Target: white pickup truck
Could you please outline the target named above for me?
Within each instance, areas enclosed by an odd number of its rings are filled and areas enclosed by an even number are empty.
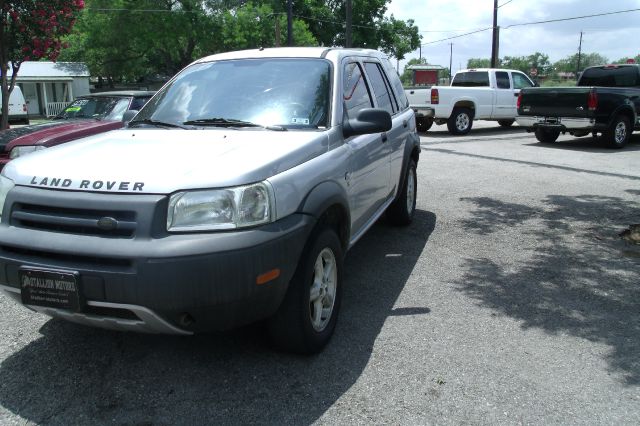
[[[434,123],[440,125],[447,123],[450,134],[461,135],[467,134],[471,130],[473,120],[490,120],[497,121],[502,127],[508,127],[512,125],[517,115],[516,102],[520,89],[538,85],[521,71],[505,69],[471,69],[459,71],[455,74],[450,86],[434,86],[422,89],[407,89],[406,92],[410,105],[416,113],[416,123],[419,131],[426,132]]]

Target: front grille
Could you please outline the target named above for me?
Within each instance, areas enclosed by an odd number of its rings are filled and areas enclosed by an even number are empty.
[[[136,213],[132,211],[118,211],[96,210],[77,208],[65,208],[43,205],[20,203],[15,203],[11,212],[11,222],[13,226],[55,232],[118,238],[132,238],[135,234],[137,225],[136,220]]]
[[[0,248],[4,252],[26,257],[26,260],[33,262],[40,262],[44,259],[59,262],[61,266],[72,265],[79,265],[92,268],[98,268],[110,266],[125,269],[131,268],[134,264],[130,259],[109,257],[91,256],[75,254],[65,254],[49,251],[35,250],[5,245],[1,245]]]

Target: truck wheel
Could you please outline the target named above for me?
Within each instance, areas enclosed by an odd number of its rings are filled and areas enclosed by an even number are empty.
[[[631,132],[630,131],[630,123],[628,118],[623,115],[618,115],[613,121],[610,127],[603,134],[605,142],[608,147],[616,149],[624,147],[629,140]]]
[[[388,220],[395,225],[405,226],[411,224],[415,211],[416,203],[417,185],[416,162],[411,159],[408,165],[404,182],[400,193],[397,198],[388,208],[386,214]]]
[[[559,136],[560,131],[551,129],[539,128],[535,128],[535,136],[537,140],[541,143],[552,143],[556,141]]]
[[[450,133],[456,135],[463,135],[467,134],[471,130],[473,121],[473,112],[468,108],[454,108],[452,113],[447,122],[447,126]]]
[[[423,117],[419,118],[416,118],[416,126],[418,131],[421,132],[426,132],[432,127],[433,123],[433,118],[428,118]]]
[[[498,120],[498,124],[502,127],[503,127],[507,128],[512,126],[515,120],[511,119],[506,119],[508,120]]]
[[[312,354],[320,352],[329,341],[334,331],[341,302],[343,255],[342,246],[335,230],[325,226],[309,241],[301,258],[286,295],[279,309],[269,322],[269,330],[272,340],[280,349],[301,354]]]

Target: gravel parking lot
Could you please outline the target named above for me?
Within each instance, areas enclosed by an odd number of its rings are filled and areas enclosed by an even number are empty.
[[[451,137],[444,126],[435,126],[422,137],[422,153],[418,171],[418,210],[412,227],[397,229],[380,222],[347,254],[344,299],[335,338],[320,356],[300,357],[276,352],[270,347],[260,325],[228,333],[190,337],[137,335],[86,328],[32,313],[0,295],[0,424],[540,424],[640,424],[640,246],[623,241],[617,234],[640,220],[640,134],[623,150],[602,149],[593,139],[562,136],[556,144],[542,145],[517,126],[505,130],[495,124],[477,123],[469,136]]]

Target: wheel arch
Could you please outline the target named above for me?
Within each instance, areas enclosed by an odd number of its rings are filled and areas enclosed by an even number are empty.
[[[627,117],[629,120],[630,127],[629,131],[633,131],[637,119],[636,114],[633,108],[629,104],[625,104],[620,106],[610,115],[609,119],[608,126],[612,125],[618,116],[622,115]]]
[[[299,211],[317,218],[317,222],[312,233],[323,226],[328,225],[336,230],[342,246],[345,251],[349,245],[351,222],[348,199],[346,192],[341,186],[334,182],[326,181],[315,186],[308,194],[300,205]]]

